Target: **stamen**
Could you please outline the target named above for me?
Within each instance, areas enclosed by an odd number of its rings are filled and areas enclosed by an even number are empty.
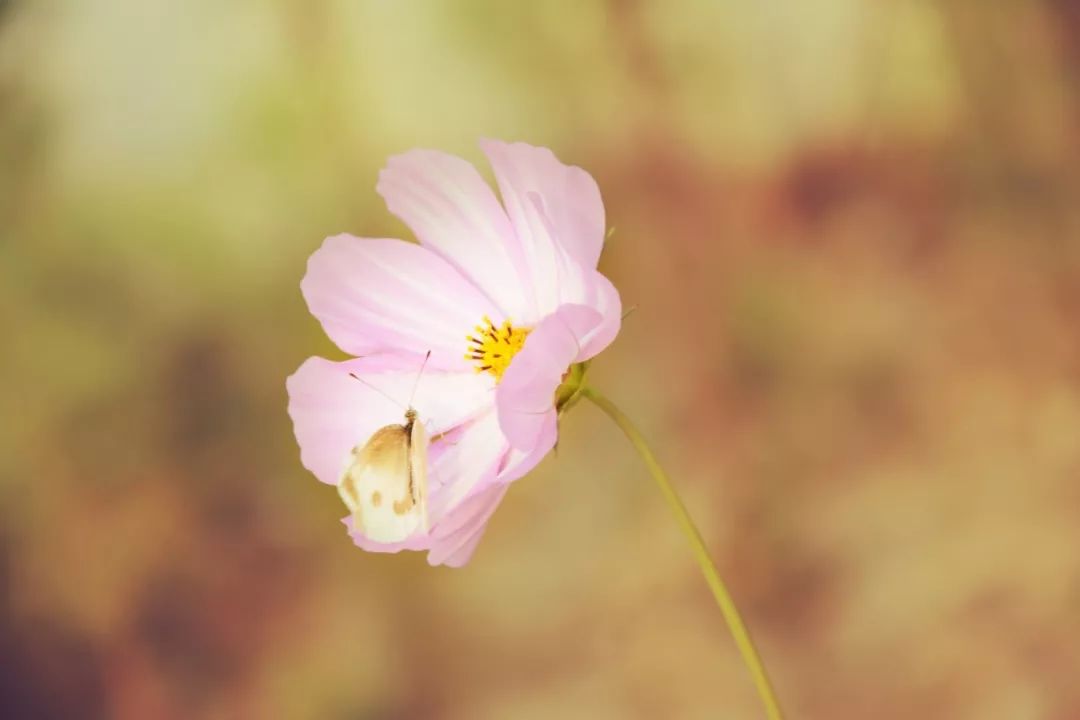
[[[477,363],[477,372],[490,372],[499,380],[509,366],[512,359],[522,347],[531,328],[514,327],[510,320],[505,320],[500,326],[496,326],[486,315],[483,324],[475,327],[475,334],[466,337],[468,342],[466,358]]]

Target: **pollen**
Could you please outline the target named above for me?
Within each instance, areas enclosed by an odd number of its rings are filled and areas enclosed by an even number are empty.
[[[490,372],[498,381],[509,366],[512,359],[522,347],[531,328],[514,327],[509,320],[505,320],[498,328],[486,315],[481,325],[476,326],[474,333],[468,336],[468,352],[464,357],[476,363],[476,372]]]

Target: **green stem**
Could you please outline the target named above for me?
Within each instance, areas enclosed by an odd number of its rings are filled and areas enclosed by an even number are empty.
[[[748,669],[753,679],[769,720],[782,720],[782,713],[762,662],[734,602],[709,554],[700,532],[695,525],[682,501],[640,433],[628,418],[609,400],[593,388],[587,386],[581,389],[581,395],[589,399],[615,422],[628,438],[642,458],[659,487],[675,516],[677,523],[689,542],[703,574]]]

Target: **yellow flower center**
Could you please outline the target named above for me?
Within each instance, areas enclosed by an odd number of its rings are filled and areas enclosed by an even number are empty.
[[[464,357],[477,363],[477,372],[490,372],[498,381],[509,366],[512,359],[522,347],[531,328],[515,328],[509,320],[505,320],[500,327],[496,327],[489,317],[485,316],[481,325],[476,326],[474,334],[467,337],[469,352]]]

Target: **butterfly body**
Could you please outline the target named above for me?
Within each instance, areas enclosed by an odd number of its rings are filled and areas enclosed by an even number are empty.
[[[400,542],[418,531],[427,532],[426,494],[427,490],[427,452],[429,440],[422,422],[418,421],[416,411],[411,408],[405,414],[406,423],[388,425],[376,430],[364,445],[353,448],[346,469],[338,485],[339,493],[352,514],[354,527],[375,542]]]

